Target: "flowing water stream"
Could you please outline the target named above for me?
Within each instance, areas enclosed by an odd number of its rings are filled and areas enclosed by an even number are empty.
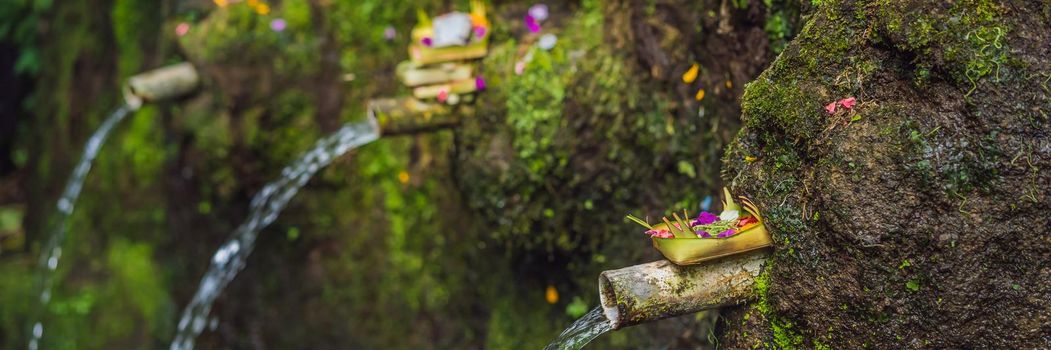
[[[318,141],[314,147],[284,169],[280,178],[264,186],[251,201],[249,215],[245,222],[234,231],[231,238],[216,251],[195,295],[182,313],[175,338],[170,346],[171,350],[188,350],[193,349],[196,336],[202,332],[207,322],[207,317],[214,302],[228,284],[245,265],[247,256],[251,253],[259,231],[274,221],[289,201],[308,181],[317,171],[331,163],[334,159],[350,150],[373,141],[379,138],[379,128],[374,119],[370,118],[368,122],[345,125],[337,132]]]
[[[612,323],[605,317],[602,307],[596,307],[576,321],[561,333],[554,341],[544,348],[544,350],[576,350],[582,348],[594,339],[612,329]]]
[[[125,105],[120,107],[110,114],[88,140],[84,148],[82,156],[76,165],[56,205],[57,212],[56,216],[52,222],[38,262],[40,273],[39,311],[32,325],[30,341],[27,347],[31,350],[37,350],[44,331],[42,318],[50,301],[55,272],[62,254],[62,247],[67,234],[66,224],[73,211],[85,180],[102,145],[114,127],[127,117],[132,108]]]

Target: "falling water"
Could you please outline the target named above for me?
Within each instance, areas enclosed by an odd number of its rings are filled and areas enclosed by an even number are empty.
[[[250,213],[246,221],[234,231],[232,237],[219,248],[212,258],[211,263],[200,283],[199,287],[190,303],[183,311],[175,338],[170,346],[171,350],[188,350],[193,349],[195,339],[203,330],[212,305],[223,289],[245,265],[246,259],[252,250],[259,231],[274,221],[288,202],[297,192],[319,170],[347,151],[378,139],[379,127],[371,116],[368,122],[346,125],[334,134],[318,141],[313,148],[283,170],[281,178],[266,185],[252,200],[250,206]]]
[[[597,307],[576,321],[561,333],[554,341],[544,348],[544,350],[574,350],[581,349],[595,338],[611,330],[613,325],[605,316],[601,307]]]
[[[41,318],[50,300],[54,274],[62,254],[62,246],[66,236],[66,223],[73,211],[86,177],[102,145],[113,128],[123,120],[132,110],[129,106],[122,106],[113,112],[90,137],[86,144],[81,157],[69,179],[63,192],[57,203],[57,214],[55,220],[51,222],[49,233],[38,263],[41,272],[40,279],[40,310],[36,316]],[[44,331],[42,321],[38,318],[32,325],[30,342],[27,347],[31,350],[37,350]]]

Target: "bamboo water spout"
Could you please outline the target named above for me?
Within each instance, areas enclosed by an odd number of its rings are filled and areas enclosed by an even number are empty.
[[[754,290],[755,278],[760,274],[768,253],[764,251],[737,255],[699,265],[680,266],[664,260],[603,272],[599,276],[600,301],[605,314],[614,329],[620,328],[723,306],[748,302],[755,297]]]
[[[155,102],[184,96],[197,88],[200,82],[199,76],[192,64],[185,62],[149,71],[130,77],[124,87],[123,92],[126,104],[133,110],[137,110],[144,102]]]
[[[369,114],[377,120],[381,133],[385,136],[426,133],[453,127],[459,125],[461,116],[468,116],[473,114],[473,107],[466,105],[461,105],[453,107],[444,104],[423,102],[413,98],[386,98],[369,101],[368,110]]]

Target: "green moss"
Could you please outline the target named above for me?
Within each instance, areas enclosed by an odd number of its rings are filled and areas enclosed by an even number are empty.
[[[839,95],[807,83],[799,78],[816,76],[831,82],[836,76],[827,72],[850,63],[846,55],[860,40],[850,27],[840,28],[837,32],[818,35],[814,32],[814,20],[804,25],[797,41],[782,54],[782,58],[776,61],[754,81],[747,85],[742,100],[742,108],[746,127],[755,128],[777,128],[786,132],[791,140],[812,139],[825,127],[826,114],[822,108],[825,101]],[[791,70],[800,63],[807,67],[802,71]]]
[[[699,145],[712,142],[713,135],[697,132],[698,123],[678,119],[669,113],[671,106],[669,95],[647,91],[651,88],[627,58],[605,45],[604,4],[587,1],[559,32],[558,44],[548,52],[531,46],[520,50],[516,42],[496,42],[482,64],[489,88],[480,97],[478,118],[458,130],[471,146],[464,178],[471,206],[480,210],[493,222],[495,237],[525,248],[567,252],[582,247],[594,249],[617,229],[596,228],[595,221],[623,228],[621,212],[638,209],[639,192],[654,192],[651,183],[663,183],[662,191],[692,183],[712,183],[716,167],[698,166],[698,158],[714,161],[717,151]],[[675,191],[657,196],[664,202],[660,208],[682,202],[696,204],[698,194]],[[571,163],[579,154],[595,160],[593,164]],[[511,72],[517,61],[527,63],[521,76]],[[578,200],[566,201],[560,193],[579,193]],[[582,218],[581,212],[595,213],[593,208],[605,208],[595,217]],[[613,176],[598,175],[599,169],[619,169]]]
[[[111,12],[111,20],[119,57],[118,68],[118,77],[127,77],[141,70],[144,63],[145,55],[147,51],[142,48],[148,44],[156,44],[157,33],[160,26],[159,13],[152,4],[131,0],[118,0],[113,5]]]
[[[183,47],[197,61],[220,66],[227,65],[235,65],[239,68],[249,68],[257,66],[264,66],[270,68],[264,71],[271,71],[286,79],[296,76],[310,75],[316,71],[320,44],[317,37],[307,34],[312,33],[311,22],[303,21],[305,7],[296,5],[289,5],[294,21],[288,21],[285,31],[277,32],[270,29],[270,21],[283,15],[282,8],[273,9],[270,15],[260,15],[246,2],[238,2],[215,10],[203,21],[198,23],[184,36],[179,39]]]
[[[129,124],[115,138],[119,139],[113,147],[119,149],[122,158],[126,159],[129,166],[124,169],[132,177],[148,184],[158,177],[163,168],[168,152],[163,144],[164,140],[162,126],[159,122],[160,116],[155,106],[146,106],[130,117]]]
[[[797,349],[802,347],[804,343],[804,337],[793,329],[793,323],[779,316],[773,311],[769,301],[768,293],[770,286],[770,272],[773,266],[772,260],[768,262],[763,271],[755,280],[755,289],[758,300],[753,304],[753,308],[762,314],[770,324],[771,330],[771,340],[775,349]]]
[[[928,71],[931,66],[944,68],[956,82],[969,85],[966,95],[971,95],[983,79],[992,76],[995,83],[1001,80],[1001,70],[1009,63],[1008,50],[1004,38],[1009,29],[999,19],[1004,9],[998,2],[982,0],[956,1],[948,8],[934,7],[926,11],[903,11],[904,4],[895,2],[882,2],[877,10],[890,37],[899,48],[918,53],[917,66]]]
[[[565,95],[565,75],[561,73],[565,68],[565,54],[559,51],[550,52],[532,48],[529,54],[534,58],[528,63],[528,69],[521,75],[510,80],[506,88],[510,91],[520,91],[528,93],[511,93],[507,95],[507,120],[513,133],[512,144],[520,160],[527,165],[530,173],[539,175],[548,173],[560,165],[564,165],[567,160],[565,155],[552,152],[557,132],[563,128],[562,111],[563,99]]]
[[[129,242],[119,238],[110,247],[106,257],[109,279],[100,289],[94,309],[99,322],[93,331],[100,333],[84,339],[97,344],[91,347],[104,348],[117,339],[148,335],[152,335],[155,342],[165,341],[171,332],[172,323],[170,317],[175,305],[168,294],[168,289],[163,281],[164,275],[153,259],[153,249],[150,244]]]

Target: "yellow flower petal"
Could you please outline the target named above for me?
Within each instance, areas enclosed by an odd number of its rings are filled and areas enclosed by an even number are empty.
[[[219,7],[225,7],[228,3],[228,1],[226,0],[214,0],[215,5]]]
[[[410,179],[410,175],[405,171],[401,171],[398,175],[398,181],[403,185],[408,183]]]
[[[756,161],[757,159],[756,157],[752,156],[745,156],[744,159],[746,162],[751,163]]]
[[[698,101],[702,101],[705,96],[705,91],[702,87],[702,89],[699,89],[695,96],[695,99]]]
[[[554,304],[558,302],[559,298],[558,292],[557,291],[554,286],[550,285],[549,285],[546,290],[545,297],[546,301],[550,304]]]
[[[255,7],[256,12],[261,15],[265,15],[269,14],[270,10],[269,6],[266,4],[260,4]]]
[[[689,84],[696,80],[699,72],[699,65],[695,63],[691,67],[688,71],[683,74],[682,78],[683,82]]]
[[[727,80],[725,83],[725,85],[727,89],[731,89],[733,88],[733,84],[731,80]]]

